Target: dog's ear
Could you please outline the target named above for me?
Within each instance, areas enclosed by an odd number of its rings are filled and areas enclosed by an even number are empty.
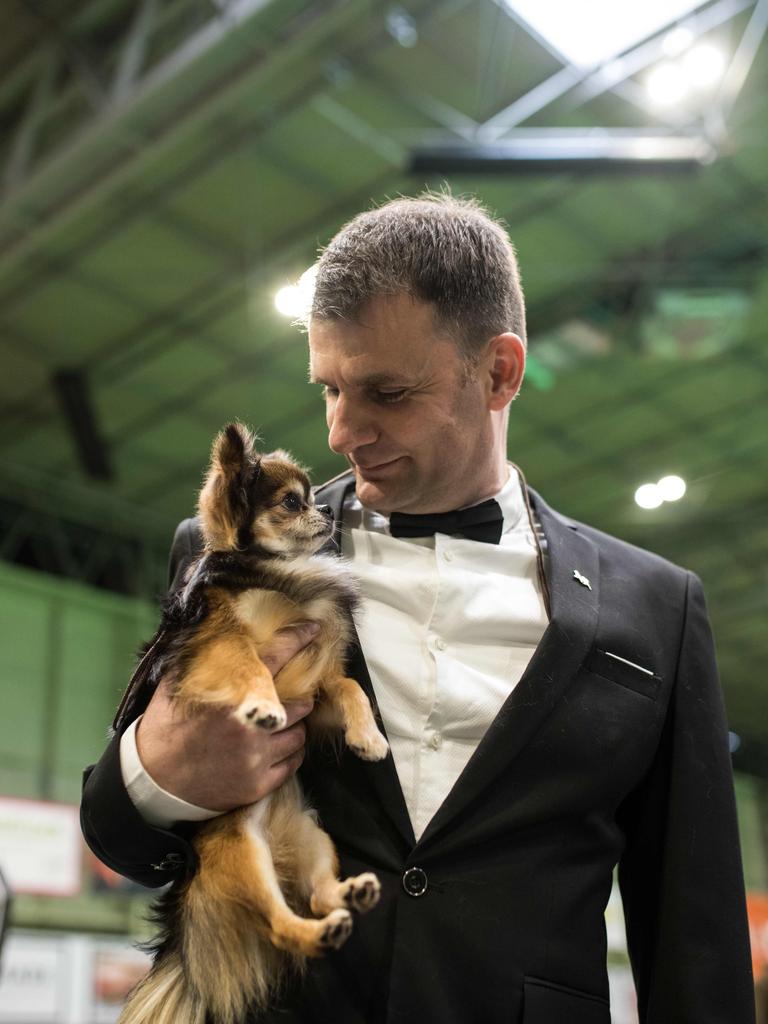
[[[255,437],[243,424],[235,422],[228,425],[217,435],[212,448],[210,464],[199,498],[198,507],[207,549],[212,550],[232,550],[238,548],[243,528],[248,526],[252,515],[251,500],[252,485],[259,472],[261,457],[255,448]]]

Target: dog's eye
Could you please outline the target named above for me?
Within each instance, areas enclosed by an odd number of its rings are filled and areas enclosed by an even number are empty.
[[[301,501],[295,493],[289,493],[284,496],[282,503],[283,507],[292,512],[298,512],[301,507]]]

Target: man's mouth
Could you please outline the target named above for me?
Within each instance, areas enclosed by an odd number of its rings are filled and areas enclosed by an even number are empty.
[[[384,471],[389,467],[393,466],[400,461],[402,457],[397,457],[392,459],[386,460],[373,464],[363,465],[356,461],[353,462],[354,467],[364,475],[369,475]]]

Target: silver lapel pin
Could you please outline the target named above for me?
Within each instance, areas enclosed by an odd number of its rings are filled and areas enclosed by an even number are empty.
[[[576,569],[574,569],[573,574],[574,578],[584,586],[592,590],[591,585],[589,579],[582,574]]]

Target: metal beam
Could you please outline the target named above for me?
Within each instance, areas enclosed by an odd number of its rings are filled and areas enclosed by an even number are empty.
[[[557,72],[484,122],[478,132],[478,138],[485,142],[496,141],[513,129],[570,92],[574,93],[571,107],[580,106],[614,87],[663,57],[662,36],[658,35],[597,69],[580,69],[569,65]],[[698,36],[730,20],[742,11],[754,5],[754,0],[721,0],[709,7],[694,13],[676,23]],[[502,0],[496,0],[507,9]]]
[[[148,160],[156,160],[162,151],[174,144],[204,118],[213,116],[226,102],[233,90],[244,83],[254,84],[274,70],[296,60],[299,53],[323,39],[331,38],[353,17],[357,17],[368,1],[351,5],[343,1],[316,4],[314,18],[304,15],[294,20],[292,32],[281,47],[259,62],[250,56],[224,74],[202,95],[182,97],[183,106],[171,112],[153,132],[151,140],[139,145],[135,129],[127,130],[169,82],[207,55],[233,32],[242,31],[244,24],[272,0],[233,0],[225,11],[155,67],[147,71],[128,96],[117,102],[111,102],[68,144],[53,155],[8,196],[0,208],[0,221],[15,223],[24,230],[0,252],[2,265],[20,258],[109,189],[135,175]],[[93,161],[86,164],[92,177],[57,203],[35,213],[35,196],[57,193],[57,181],[66,180],[72,166],[83,167],[83,155],[91,147],[103,146],[108,139],[114,140],[103,166],[92,171]]]
[[[143,0],[137,10],[132,24],[124,41],[110,90],[110,102],[117,104],[123,103],[129,96],[137,81],[147,53],[149,40],[157,12],[157,0]]]
[[[11,190],[19,186],[26,174],[32,158],[39,131],[47,115],[59,66],[59,56],[54,46],[48,46],[40,57],[38,75],[21,121],[16,131],[3,172],[3,184],[5,190]]]
[[[768,0],[757,0],[754,10],[724,77],[717,97],[720,116],[724,119],[728,116],[741,90],[754,61],[760,46],[768,28]]]
[[[559,170],[575,172],[646,172],[653,169],[690,171],[714,159],[715,151],[705,138],[690,136],[663,136],[626,130],[585,130],[527,129],[496,143],[458,146],[450,145],[418,148],[412,151],[410,172],[528,174],[537,172],[554,173]]]

